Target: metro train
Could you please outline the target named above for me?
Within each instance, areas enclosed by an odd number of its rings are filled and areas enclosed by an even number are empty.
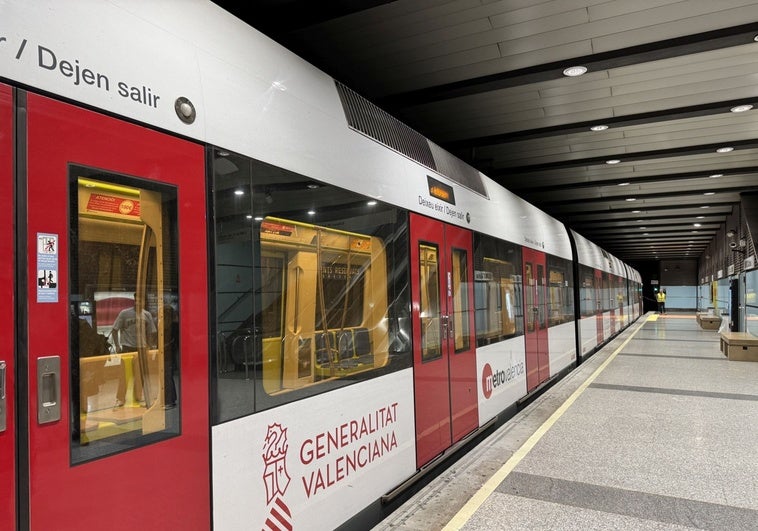
[[[0,3],[0,274],[0,528],[5,529],[247,529],[330,529],[376,523],[424,480],[619,333],[642,314],[639,273],[350,90],[207,0],[172,2],[6,0]]]

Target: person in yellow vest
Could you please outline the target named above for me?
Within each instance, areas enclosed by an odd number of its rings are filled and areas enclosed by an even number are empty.
[[[658,313],[665,314],[665,303],[666,297],[665,290],[661,290],[656,294],[656,298],[658,306]]]

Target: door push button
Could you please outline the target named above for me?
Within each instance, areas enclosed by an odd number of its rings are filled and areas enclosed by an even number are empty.
[[[37,359],[37,410],[38,424],[48,423],[57,421],[61,419],[60,394],[60,356],[46,356]]]

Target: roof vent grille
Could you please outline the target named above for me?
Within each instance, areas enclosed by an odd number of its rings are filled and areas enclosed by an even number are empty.
[[[353,129],[366,135],[400,153],[435,171],[436,165],[427,141],[425,137],[384,111],[341,83],[335,81],[342,103],[348,124]]]

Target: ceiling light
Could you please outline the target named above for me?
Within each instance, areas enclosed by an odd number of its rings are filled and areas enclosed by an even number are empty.
[[[590,127],[590,130],[595,131],[603,131],[608,129],[610,127],[607,125],[597,125]]]
[[[734,113],[736,113],[745,112],[751,110],[754,106],[749,104],[745,104],[743,105],[739,105],[731,108],[730,111]]]
[[[251,215],[246,215],[246,219],[251,219],[254,217]]]
[[[718,178],[723,177],[723,174],[713,174],[708,177],[710,178]]]
[[[701,208],[705,209],[711,207],[708,205],[703,205],[699,208]]]
[[[611,159],[606,161],[606,164],[611,164],[611,165],[620,163],[621,161],[618,159]]]
[[[234,194],[238,196],[244,195],[244,191],[240,189],[238,189],[234,191]]]
[[[369,206],[375,206],[377,203],[377,201],[373,200],[371,200],[367,202],[368,207]]]
[[[567,68],[563,70],[563,74],[568,77],[575,77],[583,75],[588,71],[587,67],[581,66],[573,66]]]
[[[320,186],[318,184],[314,183],[308,183],[307,186],[308,189],[318,189]]]
[[[757,42],[758,42],[758,35],[754,36],[753,40]]]
[[[632,213],[641,213],[641,211],[639,210],[633,210]]]
[[[636,198],[632,198],[634,197],[630,198],[626,198],[625,201],[629,202],[634,201],[636,201]]]
[[[711,196],[709,195],[713,195],[716,193],[714,192],[706,192],[702,195]]]
[[[732,147],[723,147],[717,149],[716,152],[721,153],[727,153],[732,151],[735,149]]]
[[[309,210],[307,213],[312,216],[315,215],[316,212],[313,210]]]
[[[254,221],[262,221],[264,218],[260,216],[256,216],[254,219]]]
[[[624,183],[619,183],[618,186],[627,186],[631,183],[627,182],[622,182]]]
[[[694,223],[694,226],[696,227],[700,227],[703,226],[699,223]]]
[[[701,216],[697,216],[696,219],[704,219],[705,216],[699,215]]]

